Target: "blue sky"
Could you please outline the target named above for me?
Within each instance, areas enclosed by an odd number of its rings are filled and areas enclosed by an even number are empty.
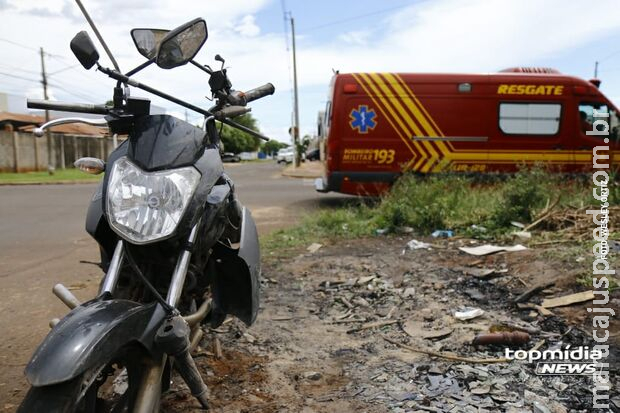
[[[207,20],[210,37],[196,60],[211,64],[216,53],[224,55],[234,85],[240,89],[247,89],[270,81],[276,85],[276,94],[253,104],[253,112],[265,134],[282,141],[290,140],[287,134],[292,119],[290,36],[285,36],[283,9],[292,13],[296,20],[302,134],[314,132],[318,111],[324,107],[328,85],[333,69],[344,71],[453,72],[493,72],[509,66],[550,66],[568,74],[591,79],[595,62],[599,60],[603,91],[617,106],[620,102],[620,16],[615,0],[600,0],[595,2],[560,0],[462,0],[372,1],[230,0],[225,2],[185,0],[84,0],[123,68],[127,70],[142,62],[127,33],[133,26],[171,28],[200,15]],[[76,67],[67,43],[76,32],[88,28],[72,0],[0,0],[0,50],[3,56],[0,70],[0,91],[42,97],[38,82],[39,58],[35,50],[42,45],[51,55],[46,59],[50,76],[52,98],[57,100],[101,102],[110,98],[112,83],[101,74]],[[205,107],[210,103],[203,98],[208,94],[207,80],[202,72],[190,67],[165,71],[152,66],[137,76],[139,80]],[[164,106],[173,114],[184,117],[184,109],[154,98],[154,104]]]

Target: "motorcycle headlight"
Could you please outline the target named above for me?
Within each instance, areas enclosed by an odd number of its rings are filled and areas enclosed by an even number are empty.
[[[187,167],[171,170],[152,172],[145,172],[124,157],[117,160],[114,164],[108,184],[107,193],[107,214],[110,225],[118,234],[137,244],[143,244],[168,237],[174,232],[183,215],[200,179],[200,174],[194,167]]]

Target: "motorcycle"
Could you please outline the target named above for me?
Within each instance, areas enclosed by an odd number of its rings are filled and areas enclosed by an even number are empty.
[[[42,136],[45,129],[62,124],[80,122],[108,127],[112,134],[127,135],[127,139],[112,152],[106,162],[91,157],[76,160],[76,167],[90,173],[106,173],[88,208],[86,230],[99,244],[104,275],[98,296],[82,304],[63,285],[57,284],[52,291],[72,310],[61,320],[52,320],[51,331],[37,349],[24,371],[31,387],[19,408],[18,412],[157,412],[162,393],[169,389],[173,369],[177,371],[203,408],[208,409],[208,390],[191,355],[203,335],[202,325],[219,326],[229,314],[250,325],[256,320],[259,302],[260,255],[256,226],[249,211],[236,200],[234,184],[223,168],[217,122],[235,127],[266,140],[263,136],[234,122],[232,118],[248,112],[247,103],[274,93],[274,85],[268,84],[244,93],[233,90],[221,56],[215,56],[222,66],[218,71],[193,60],[207,38],[207,24],[202,18],[195,19],[172,30],[134,29],[131,33],[136,48],[147,60],[135,69],[123,74],[88,14],[77,0],[85,16],[113,64],[114,70],[100,65],[98,50],[85,30],[79,33],[70,42],[72,51],[85,69],[94,67],[116,81],[112,106],[58,103],[51,101],[29,100],[27,107],[104,115],[103,119],[67,118],[51,120],[35,130],[36,136]],[[166,70],[189,63],[209,75],[209,85],[216,105],[206,110],[137,81],[132,76],[153,63]],[[150,100],[129,95],[129,86],[138,88],[204,115],[204,125],[200,128],[168,115],[150,115]]]

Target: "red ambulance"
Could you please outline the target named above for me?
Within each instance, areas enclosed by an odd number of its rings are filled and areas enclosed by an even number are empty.
[[[587,81],[546,68],[513,68],[491,74],[428,74],[364,73],[336,74],[331,81],[328,101],[320,130],[323,141],[324,176],[314,183],[319,192],[333,191],[342,193],[375,195],[384,192],[404,171],[422,174],[444,172],[475,173],[514,172],[522,165],[542,163],[559,172],[584,172],[592,169],[593,147],[609,146],[610,161],[620,159],[618,137],[620,121],[617,107],[599,91],[599,80]]]

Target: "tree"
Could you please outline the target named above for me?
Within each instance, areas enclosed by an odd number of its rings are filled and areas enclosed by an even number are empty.
[[[281,149],[289,146],[290,145],[275,140],[272,140],[265,142],[261,145],[261,149],[265,154],[269,155],[273,155],[275,154]]]
[[[297,152],[301,154],[305,153],[311,141],[311,136],[309,135],[305,135],[300,141],[297,146]]]
[[[243,152],[250,152],[258,150],[260,143],[259,139],[245,132],[224,124],[220,136],[226,152],[232,152],[236,154]],[[255,131],[259,132],[256,121],[250,113],[234,118],[234,121]]]

